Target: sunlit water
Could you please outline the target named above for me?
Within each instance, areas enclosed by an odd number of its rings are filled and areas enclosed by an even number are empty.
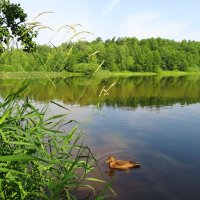
[[[94,154],[98,154],[100,168],[106,180],[111,181],[113,188],[117,194],[119,199],[123,199],[152,200],[156,199],[163,200],[184,200],[189,199],[196,200],[200,200],[200,89],[200,78],[196,76],[168,77],[140,77],[94,80],[86,87],[89,82],[87,78],[53,79],[54,85],[49,80],[32,80],[30,87],[26,94],[30,94],[31,98],[40,104],[53,100],[62,104],[70,109],[68,119],[74,119],[81,122],[81,127],[86,133],[85,143],[90,147]],[[117,158],[137,161],[141,164],[141,168],[135,169],[128,171],[110,171],[108,167],[105,163],[106,158],[111,155],[115,155]],[[21,84],[19,80],[2,80],[0,84],[0,93],[3,98],[12,90],[14,91]],[[102,98],[98,97],[103,86],[108,86],[117,80],[117,85],[110,90],[109,95]],[[64,111],[54,105],[50,105],[50,113],[56,114]],[[99,107],[95,106],[99,103]],[[96,177],[100,177],[98,173]]]

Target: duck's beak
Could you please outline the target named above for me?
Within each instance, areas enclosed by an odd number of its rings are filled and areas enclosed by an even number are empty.
[[[135,162],[135,168],[138,168],[142,166],[137,162]]]

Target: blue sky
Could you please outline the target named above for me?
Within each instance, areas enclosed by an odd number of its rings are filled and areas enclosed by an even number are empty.
[[[85,30],[95,34],[93,35],[86,34],[82,36],[89,40],[94,39],[97,37],[102,37],[103,39],[112,38],[113,36],[120,37],[124,37],[128,36],[132,37],[136,37],[140,39],[144,38],[157,37],[172,39],[179,41],[183,39],[200,41],[200,0],[47,0],[11,0],[11,2],[17,3],[21,3],[22,6],[27,13],[30,21],[38,14],[44,11],[51,11],[55,13],[43,15],[36,19],[36,21],[40,21],[41,23],[50,27],[55,31],[63,25],[81,24],[81,28],[77,26],[77,30]],[[54,33],[49,30],[41,30],[37,40],[40,43],[47,43]],[[65,33],[57,34],[53,41],[56,44],[63,42],[70,38],[70,32],[68,36],[65,29]]]

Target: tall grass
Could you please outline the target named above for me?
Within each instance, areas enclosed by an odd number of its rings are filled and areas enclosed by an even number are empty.
[[[63,129],[67,124],[73,122],[73,120],[67,120],[68,109],[54,102],[55,105],[61,107],[65,110],[64,114],[55,115],[49,117],[48,112],[48,106],[38,109],[27,96],[23,101],[26,89],[29,82],[25,81],[21,88],[16,92],[10,95],[0,103],[0,199],[55,199],[75,199],[79,197],[79,191],[85,190],[88,194],[87,199],[91,196],[97,199],[106,199],[105,191],[109,189],[113,192],[110,185],[101,180],[91,177],[90,173],[94,171],[98,164],[90,150],[83,142],[83,132],[78,129],[79,125],[78,123],[68,132]],[[70,26],[66,25],[58,29],[48,43],[54,46],[51,41],[61,30],[72,31],[73,33],[68,42],[75,39],[84,33],[90,33],[83,31],[77,32],[75,28],[77,25]],[[74,43],[63,55],[59,57],[54,66],[58,68],[58,71],[62,71],[62,67],[74,48]],[[43,26],[40,22],[35,21],[41,15],[49,12],[43,12],[34,18],[33,22],[29,23],[30,29],[51,29],[47,26]],[[102,185],[102,190],[97,192],[94,188],[92,182],[97,182]],[[52,60],[42,62],[43,71],[47,70]],[[93,69],[92,79],[101,65],[95,70]],[[33,55],[41,56],[37,52]],[[25,77],[28,78],[29,74]],[[53,81],[50,82],[54,85]],[[50,81],[52,79],[48,77]],[[85,90],[83,90],[82,95]]]
[[[91,185],[91,181],[97,181],[104,184],[104,181],[89,177],[89,173],[93,171],[96,165],[96,161],[88,147],[84,145],[82,139],[83,133],[78,130],[78,124],[68,132],[62,129],[63,125],[66,125],[67,109],[63,107],[66,112],[63,114],[47,117],[48,106],[41,109],[36,108],[32,103],[28,97],[22,101],[21,98],[26,89],[29,84],[24,84],[18,91],[10,95],[0,103],[0,199],[76,199],[79,190],[85,189],[89,191],[93,191],[96,198],[101,199],[105,198],[104,194],[100,193],[95,193],[94,189]],[[53,102],[56,106],[61,106]]]

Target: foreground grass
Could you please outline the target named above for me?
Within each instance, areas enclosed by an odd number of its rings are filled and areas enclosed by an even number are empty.
[[[93,192],[96,199],[103,199],[106,197],[101,193],[96,193],[92,186],[92,182],[98,182],[104,184],[104,181],[89,177],[90,172],[94,171],[94,166],[96,165],[96,161],[89,148],[82,143],[82,132],[78,130],[78,124],[68,132],[62,130],[63,124],[71,123],[72,119],[66,122],[68,108],[61,107],[65,110],[64,114],[47,117],[47,106],[40,110],[35,107],[31,102],[28,97],[22,102],[21,97],[25,91],[28,85],[24,85],[15,93],[7,97],[4,101],[0,103],[0,199],[36,199],[40,200],[47,199],[51,200],[62,199],[76,199],[77,192],[81,189]],[[57,106],[61,106],[54,102]]]

